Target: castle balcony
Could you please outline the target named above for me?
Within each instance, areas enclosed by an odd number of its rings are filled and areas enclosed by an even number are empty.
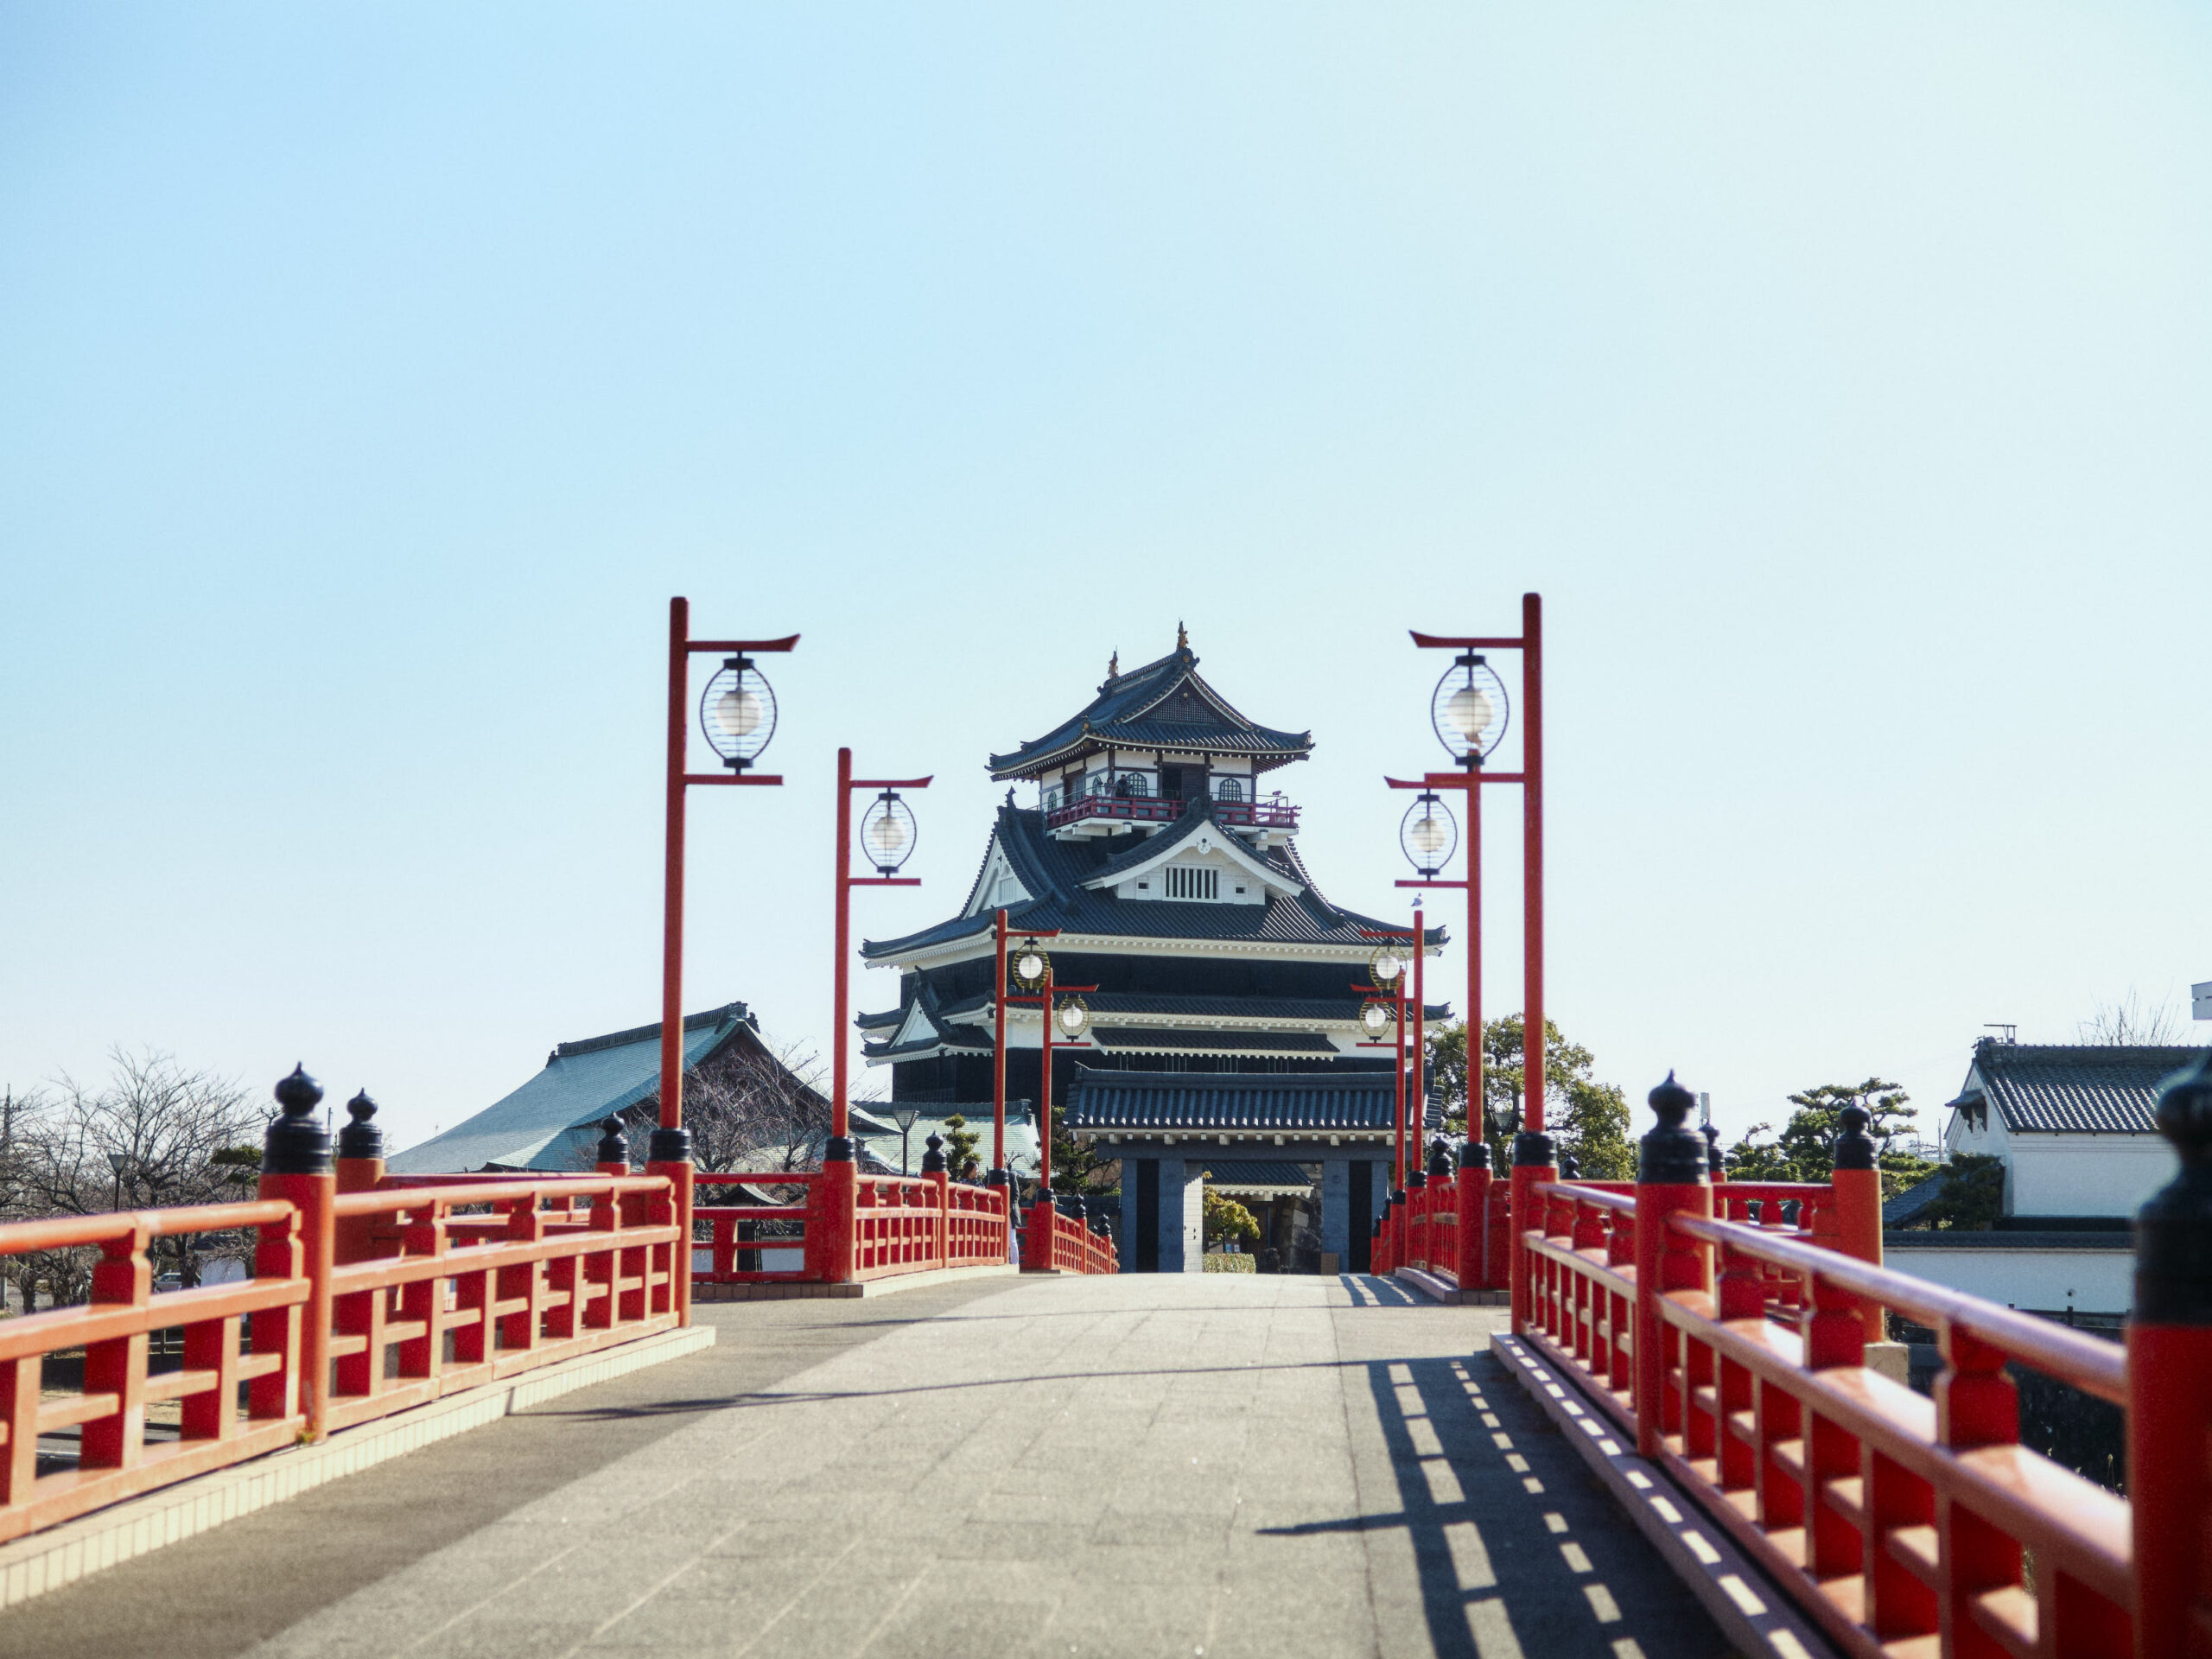
[[[1181,817],[1189,803],[1180,798],[1145,796],[1086,795],[1046,810],[1046,829],[1053,831],[1093,823],[1109,829],[1122,825],[1159,826],[1172,823]],[[1286,834],[1296,832],[1300,809],[1278,796],[1262,801],[1214,799],[1215,820],[1229,828],[1270,830]]]

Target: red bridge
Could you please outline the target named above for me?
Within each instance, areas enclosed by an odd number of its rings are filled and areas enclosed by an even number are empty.
[[[0,1652],[1032,1652],[2145,1656],[2177,1659],[2212,1650],[2212,1057],[2168,1084],[2158,1113],[2184,1169],[2143,1213],[2136,1317],[2121,1347],[1884,1269],[1872,1147],[1848,1114],[1832,1182],[1788,1186],[1716,1180],[1680,1089],[1662,1087],[1637,1183],[1581,1182],[1527,1163],[1494,1182],[1479,1145],[1431,1170],[1377,1227],[1374,1276],[1116,1275],[1113,1241],[1047,1202],[1017,1217],[1005,1191],[923,1177],[694,1173],[617,1156],[580,1176],[394,1178],[372,1156],[303,1157],[313,1086],[289,1078],[254,1201],[6,1225],[0,1255],[97,1249],[91,1300],[0,1323]],[[2016,1372],[2025,1367],[2126,1412],[2128,1496],[2106,1490],[2020,1444]],[[147,1247],[181,1233],[251,1236],[250,1278],[156,1292]],[[1936,1331],[1945,1368],[1928,1398],[1895,1373],[1889,1313]],[[693,1184],[791,1192],[789,1203],[692,1206]]]

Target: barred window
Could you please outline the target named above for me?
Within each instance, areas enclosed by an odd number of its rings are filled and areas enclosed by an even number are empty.
[[[1242,801],[1244,798],[1244,789],[1242,781],[1233,778],[1224,778],[1217,780],[1215,790],[1216,798],[1224,801]]]
[[[1215,900],[1218,896],[1218,872],[1214,868],[1168,865],[1165,870],[1166,896],[1171,899]]]

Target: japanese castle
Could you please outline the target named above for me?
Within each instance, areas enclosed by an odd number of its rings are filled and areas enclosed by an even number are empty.
[[[1005,908],[1014,944],[1024,927],[1059,931],[1048,943],[1055,983],[1084,986],[1092,1022],[1076,1045],[1054,1042],[1052,1092],[1065,1129],[1122,1163],[1120,1246],[1124,1270],[1198,1271],[1204,1181],[1265,1212],[1262,1249],[1323,1268],[1365,1269],[1370,1224],[1386,1198],[1395,1104],[1391,1050],[1366,1043],[1357,1019],[1379,930],[1407,927],[1344,909],[1323,896],[1296,849],[1299,812],[1268,776],[1312,753],[1312,734],[1264,728],[1244,716],[1200,676],[1185,633],[1169,656],[1124,673],[1115,660],[1090,702],[1045,735],[988,760],[993,778],[1036,786],[1031,805],[1007,791],[966,900],[956,916],[907,937],[863,944],[864,960],[900,971],[899,1006],[859,1017],[869,1064],[893,1067],[892,1103],[963,1114],[988,1122],[995,1056],[995,912]],[[1008,1100],[1035,1099],[1040,1080],[1041,1010],[1012,1002],[1007,1010]],[[1424,935],[1432,954],[1446,938],[1437,927]],[[1318,1217],[1306,1205],[1319,1166]]]

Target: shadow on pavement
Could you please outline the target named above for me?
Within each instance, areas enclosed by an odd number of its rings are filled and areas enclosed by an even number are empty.
[[[1410,1545],[1433,1651],[1449,1659],[1566,1659],[1584,1654],[1610,1659],[1717,1659],[1733,1651],[1687,1588],[1659,1559],[1546,1419],[1487,1353],[1468,1358],[1374,1362],[1366,1368],[1401,1504],[1397,1511],[1278,1529],[1281,1533],[1405,1531]]]

